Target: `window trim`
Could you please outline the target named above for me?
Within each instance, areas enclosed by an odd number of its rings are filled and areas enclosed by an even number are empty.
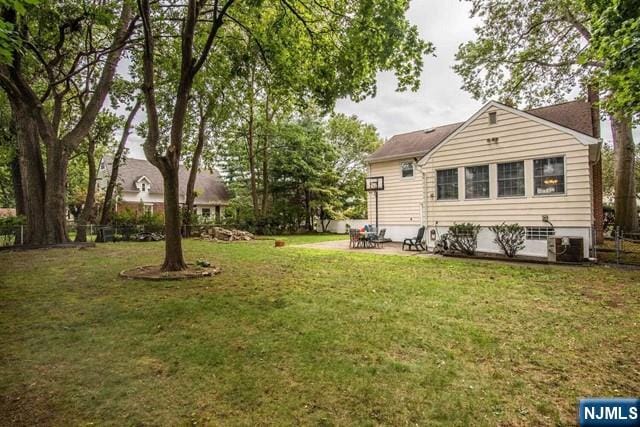
[[[437,202],[453,202],[460,201],[460,173],[459,171],[460,167],[449,167],[445,168],[435,169],[435,196]],[[457,184],[457,198],[439,198],[438,189],[438,172],[443,171],[447,171],[450,170],[456,170]]]
[[[406,180],[414,179],[416,175],[415,173],[416,169],[416,164],[417,163],[412,160],[408,161],[401,161],[400,164],[400,175],[401,179]],[[412,172],[411,176],[404,176],[403,173],[404,171],[402,166],[406,164],[411,164],[412,168]]]
[[[532,193],[532,197],[560,197],[568,195],[567,186],[567,169],[566,154],[561,154],[559,155],[550,155],[539,157],[530,158],[531,164]],[[535,160],[541,160],[549,159],[553,158],[563,158],[563,170],[564,192],[556,192],[549,194],[536,194],[535,175]]]
[[[471,165],[464,166],[464,200],[486,200],[491,199],[491,171],[490,164],[477,164]],[[488,195],[481,197],[467,197],[467,181],[466,172],[467,168],[473,168],[476,167],[487,167],[487,173],[488,181],[487,179],[488,187]]]
[[[526,184],[527,178],[526,169],[526,165],[527,159],[521,159],[519,160],[514,160],[503,162],[496,162],[496,177],[495,175],[496,183],[496,198],[501,199],[521,199],[527,197],[527,188]],[[512,163],[522,163],[523,167],[523,177],[524,191],[522,195],[501,196],[499,190],[499,165],[510,164]]]

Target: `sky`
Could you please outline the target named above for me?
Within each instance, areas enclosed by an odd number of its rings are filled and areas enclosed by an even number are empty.
[[[469,94],[461,89],[462,79],[450,68],[454,63],[454,56],[460,44],[474,39],[473,22],[469,17],[469,3],[456,0],[413,0],[408,13],[409,20],[417,26],[423,39],[432,42],[436,48],[435,56],[425,57],[420,89],[415,92],[396,92],[396,80],[393,73],[379,73],[377,96],[358,103],[347,100],[340,100],[337,104],[336,110],[343,113],[354,114],[364,121],[376,126],[381,137],[388,138],[395,134],[408,132],[466,120],[482,106],[481,102],[473,100]]]
[[[457,0],[412,0],[407,19],[417,26],[422,38],[433,43],[436,48],[435,56],[425,57],[420,89],[415,92],[396,92],[397,83],[393,73],[378,73],[377,96],[357,103],[347,99],[338,100],[335,111],[357,116],[363,121],[374,125],[382,138],[386,139],[396,134],[414,131],[451,123],[464,121],[475,113],[484,103],[473,99],[470,94],[461,89],[462,80],[452,69],[455,54],[460,44],[474,39],[473,27],[479,23],[469,17],[470,6],[468,2]],[[145,158],[140,146],[142,141],[137,135],[132,135],[127,143],[130,157]],[[605,140],[611,140],[610,125],[603,121],[602,135]],[[640,129],[636,129],[634,135],[636,140],[640,139]]]

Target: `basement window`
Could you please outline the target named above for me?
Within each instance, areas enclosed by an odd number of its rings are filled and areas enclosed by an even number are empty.
[[[550,227],[532,226],[534,227],[526,227],[526,240],[547,240],[547,238],[555,235],[555,231],[554,228]]]

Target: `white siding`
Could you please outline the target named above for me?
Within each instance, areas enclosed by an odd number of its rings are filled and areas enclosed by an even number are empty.
[[[419,227],[421,223],[421,212],[424,192],[423,187],[423,177],[417,165],[414,163],[414,175],[410,178],[403,178],[401,172],[401,163],[408,161],[413,161],[413,159],[407,159],[369,164],[369,176],[384,176],[385,189],[379,192],[378,210],[380,227],[389,227],[403,225]],[[371,224],[375,224],[375,197],[373,193],[369,193],[368,206],[368,219]]]
[[[556,227],[573,227],[590,228],[592,223],[589,156],[589,148],[568,134],[496,107],[492,107],[443,145],[431,153],[424,167],[426,182],[426,225],[450,226],[454,223],[472,222],[485,227],[503,222],[524,225],[543,225],[542,216],[546,214]],[[565,195],[533,196],[533,158],[565,156]],[[525,167],[525,197],[497,198],[497,163],[509,162],[523,160]],[[490,199],[464,200],[464,166],[489,164],[490,182]],[[458,201],[438,201],[436,191],[436,170],[458,168]],[[497,124],[488,125],[488,111],[497,111]],[[487,138],[499,138],[499,143],[488,143]]]

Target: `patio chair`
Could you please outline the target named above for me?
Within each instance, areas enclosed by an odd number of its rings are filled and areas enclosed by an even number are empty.
[[[352,248],[358,248],[360,244],[360,233],[358,229],[352,228],[349,231],[350,240],[349,243],[349,247]]]
[[[418,229],[418,235],[414,238],[408,238],[404,239],[402,246],[402,250],[404,251],[406,246],[408,246],[409,250],[413,250],[412,247],[413,247],[418,251],[426,251],[426,249],[423,245],[422,241],[424,237],[425,227],[423,226]]]
[[[378,247],[383,247],[384,243],[390,242],[393,241],[389,238],[385,238],[386,228],[382,228],[377,236],[372,237],[372,243],[373,243]]]

